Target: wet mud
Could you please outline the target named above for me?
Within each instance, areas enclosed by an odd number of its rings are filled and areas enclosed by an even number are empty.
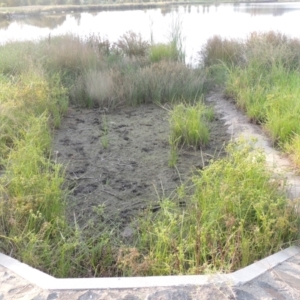
[[[66,184],[69,191],[67,202],[67,212],[71,221],[75,217],[77,222],[82,226],[90,220],[96,220],[99,216],[96,212],[98,207],[102,209],[107,220],[122,227],[126,226],[139,211],[151,206],[155,209],[159,204],[160,199],[164,197],[171,197],[178,186],[189,179],[192,173],[208,164],[212,159],[224,156],[224,146],[230,137],[220,116],[216,113],[214,121],[210,123],[210,142],[206,147],[197,150],[192,148],[182,147],[179,151],[178,162],[176,168],[169,167],[170,148],[169,141],[169,114],[167,109],[154,105],[146,105],[137,107],[128,107],[112,112],[106,112],[96,109],[70,108],[62,123],[61,127],[55,134],[53,145],[53,152],[57,161],[65,166],[66,176]]]

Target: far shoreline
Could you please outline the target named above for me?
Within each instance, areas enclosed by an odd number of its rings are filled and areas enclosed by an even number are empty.
[[[96,11],[119,10],[146,9],[151,9],[155,8],[168,7],[174,5],[192,5],[196,4],[200,5],[203,4],[210,5],[228,3],[273,3],[296,2],[300,1],[271,1],[267,0],[255,1],[220,1],[182,1],[174,2],[176,1],[160,2],[151,2],[143,3],[145,2],[136,3],[129,2],[127,3],[119,3],[111,4],[107,3],[94,5],[74,5],[38,6],[30,6],[8,7],[0,7],[0,18],[12,19],[12,18],[20,16],[30,16],[48,14],[60,14],[77,12]]]

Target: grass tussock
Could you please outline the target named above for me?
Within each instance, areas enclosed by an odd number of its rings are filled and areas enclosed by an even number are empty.
[[[170,125],[171,133],[170,140],[172,145],[175,144],[179,146],[183,145],[195,147],[197,150],[201,146],[205,146],[209,141],[209,133],[208,122],[214,118],[214,114],[212,109],[207,108],[200,100],[196,105],[192,106],[183,104],[179,104],[175,106],[171,112],[170,117]]]
[[[176,104],[170,112],[169,122],[170,124],[170,133],[169,140],[170,146],[169,167],[175,167],[177,163],[178,157],[178,149],[184,146],[191,147],[195,149],[199,149],[209,143],[209,136],[210,136],[208,123],[213,120],[214,116],[214,111],[203,104],[202,100],[200,100],[193,105],[191,105],[186,103]]]
[[[143,215],[138,224],[136,247],[120,249],[118,264],[126,275],[169,275],[210,273],[215,271],[222,272],[230,272],[238,269],[279,250],[281,245],[298,237],[299,224],[297,214],[293,204],[289,203],[278,189],[276,181],[266,167],[264,156],[245,142],[240,141],[236,144],[232,143],[227,148],[228,156],[224,159],[216,161],[192,177],[193,185],[189,187],[184,185],[178,188],[176,196],[176,201],[162,198],[160,211],[154,215],[148,212]],[[185,208],[179,208],[178,202],[185,203]]]
[[[160,43],[151,45],[150,50],[150,54],[149,54],[151,63],[152,62],[158,62],[163,60],[170,61],[179,61],[180,59],[180,54],[176,46],[176,44],[171,42],[172,43],[166,44],[162,44]]]

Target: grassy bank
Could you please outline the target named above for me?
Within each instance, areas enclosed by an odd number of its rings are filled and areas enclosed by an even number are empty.
[[[279,33],[271,32],[263,34],[252,34],[246,41],[226,40],[216,37],[210,40],[203,51],[203,63],[214,75],[218,73],[225,76],[220,80],[224,82],[227,96],[234,99],[239,107],[246,112],[252,122],[262,125],[275,145],[285,152],[288,153],[298,167],[300,166],[299,137],[300,131],[299,120],[300,122],[299,107],[300,59],[299,52],[300,48],[300,44],[299,40],[290,38]]]
[[[154,103],[170,105],[171,144],[173,151],[178,145],[200,148],[209,142],[208,122],[213,119],[213,112],[205,107],[201,99],[209,83],[205,75],[208,71],[203,68],[191,69],[185,66],[180,42],[176,33],[167,45],[151,45],[134,32],[124,34],[115,45],[98,36],[91,36],[84,42],[73,36],[58,37],[36,43],[12,43],[0,47],[0,125],[0,251],[7,253],[31,265],[58,277],[181,274],[198,274],[215,270],[232,271],[276,251],[298,237],[298,219],[294,205],[287,200],[270,173],[266,171],[264,156],[244,143],[228,145],[228,155],[225,159],[214,162],[191,178],[192,185],[182,185],[174,193],[174,199],[161,199],[161,209],[155,214],[148,212],[133,222],[136,236],[133,244],[124,246],[119,234],[119,228],[109,225],[103,209],[97,207],[99,222],[89,222],[83,229],[77,224],[76,215],[68,219],[65,212],[67,193],[64,183],[64,167],[56,163],[56,153],[51,153],[51,139],[69,105],[84,107],[99,107],[110,110],[121,109],[125,106]],[[236,96],[233,86],[235,70],[243,70],[247,65],[239,53],[229,56],[228,62],[219,65],[217,56],[211,57],[207,48],[203,53],[205,65],[211,74],[221,68],[227,83],[227,93]],[[290,74],[298,74],[295,65]],[[278,63],[278,70],[286,68]]]

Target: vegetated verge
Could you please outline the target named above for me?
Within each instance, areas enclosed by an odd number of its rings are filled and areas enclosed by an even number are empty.
[[[92,36],[84,42],[72,36],[59,37],[37,43],[12,43],[0,47],[1,92],[0,103],[1,134],[0,139],[1,162],[0,193],[0,250],[57,277],[188,274],[199,274],[214,271],[230,272],[277,251],[297,238],[299,221],[295,205],[286,198],[283,190],[278,190],[278,181],[265,166],[265,156],[243,141],[228,144],[226,157],[218,159],[194,172],[190,179],[177,186],[171,197],[164,195],[160,196],[158,209],[148,207],[132,220],[131,226],[133,230],[130,239],[122,238],[118,227],[108,223],[105,217],[105,205],[93,208],[98,218],[82,225],[74,214],[72,220],[67,219],[65,209],[68,195],[63,167],[57,163],[59,153],[51,153],[51,141],[54,128],[59,127],[61,118],[67,111],[68,101],[75,107],[96,107],[103,112],[121,109],[128,106],[157,103],[169,106],[171,130],[169,141],[170,153],[188,146],[200,150],[209,143],[210,124],[214,119],[213,112],[199,102],[206,87],[205,71],[202,67],[190,69],[185,66],[178,36],[174,35],[170,42],[173,46],[163,47],[149,44],[138,35],[132,32],[125,34],[114,46],[100,37]],[[110,147],[108,119],[102,122],[101,148],[105,149]],[[211,64],[208,76],[219,67]],[[203,52],[205,62],[211,53],[207,50]],[[222,74],[228,79],[228,66]],[[178,161],[172,160],[171,167],[176,167]]]
[[[300,167],[300,155],[299,140],[300,128],[299,124],[300,118],[300,106],[299,97],[300,89],[299,58],[300,41],[294,38],[290,38],[283,34],[274,32],[262,33],[264,34],[253,33],[244,41],[223,39],[219,37],[215,37],[209,40],[203,51],[204,58],[203,63],[210,71],[213,77],[218,76],[221,81],[225,81],[225,95],[230,98],[234,99],[238,107],[244,111],[254,123],[261,124],[272,140],[274,145],[290,155],[296,166]],[[220,74],[225,75],[220,79]]]

